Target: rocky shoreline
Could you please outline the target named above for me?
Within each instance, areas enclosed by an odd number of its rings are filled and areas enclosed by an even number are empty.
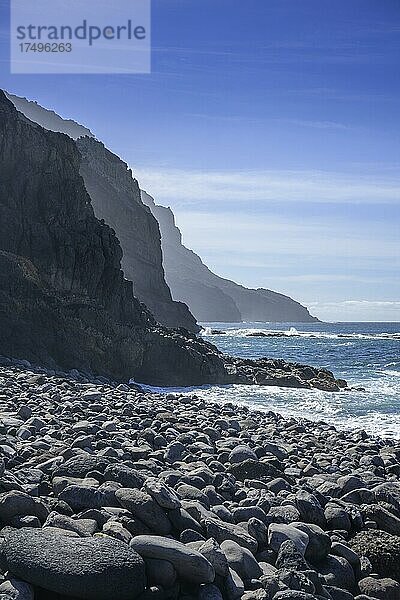
[[[63,373],[32,367],[28,362],[0,359],[0,524],[0,600],[61,600],[65,598],[108,600],[239,600],[370,600],[399,600],[400,594],[400,441],[371,438],[364,431],[340,432],[331,425],[284,418],[271,412],[254,411],[242,406],[209,404],[192,394],[166,395],[145,393],[135,386],[113,383],[101,377],[91,379],[77,372]]]

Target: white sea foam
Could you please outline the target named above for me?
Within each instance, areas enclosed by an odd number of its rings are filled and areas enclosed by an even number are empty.
[[[364,392],[326,392],[319,390],[311,390],[283,388],[272,386],[267,387],[235,385],[212,385],[182,388],[172,387],[157,387],[140,384],[144,391],[156,393],[193,394],[207,401],[224,404],[229,402],[239,405],[244,405],[256,410],[277,412],[287,418],[293,417],[299,420],[318,421],[323,421],[346,430],[356,430],[363,429],[374,436],[400,438],[400,419],[395,410],[398,405],[398,391],[388,385],[383,387],[373,385]],[[392,396],[392,403],[388,405],[388,395]]]
[[[260,336],[260,338],[264,337],[294,337],[305,338],[328,339],[343,339],[366,340],[400,340],[400,333],[392,333],[388,332],[372,333],[365,334],[361,333],[336,333],[312,331],[313,332],[303,331],[298,331],[295,327],[291,327],[287,330],[281,330],[257,328],[231,328],[223,330],[217,329],[213,329],[210,327],[205,327],[200,334],[205,337],[212,336],[218,336],[222,335],[230,337],[255,337]]]

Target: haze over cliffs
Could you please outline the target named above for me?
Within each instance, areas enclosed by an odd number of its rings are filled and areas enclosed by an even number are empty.
[[[142,189],[142,200],[152,211],[160,226],[163,256],[166,279],[174,298],[186,303],[194,315],[199,321],[208,322],[218,321],[225,322],[256,321],[271,322],[309,322],[318,321],[315,317],[311,316],[307,308],[287,296],[265,289],[250,289],[223,278],[215,274],[204,264],[199,256],[182,244],[182,235],[175,223],[175,219],[171,209],[156,204],[153,198]]]
[[[140,381],[173,385],[190,385],[214,381],[226,381],[228,376],[221,354],[210,344],[157,326],[150,312],[132,294],[132,283],[126,280],[121,269],[122,250],[114,231],[95,217],[89,196],[80,173],[81,157],[76,145],[68,136],[48,131],[25,119],[0,90],[0,171],[3,177],[0,192],[0,354],[28,360],[37,364],[68,369],[76,368],[118,379],[135,378]]]
[[[75,140],[83,160],[80,163],[80,172],[90,196],[96,217],[105,221],[116,233],[123,251],[122,266],[126,278],[133,282],[133,292],[150,310],[158,322],[168,327],[184,327],[193,333],[201,330],[186,305],[173,301],[170,290],[165,280],[158,223],[148,208],[142,202],[138,184],[127,165],[117,156],[105,148],[103,144],[95,139],[90,130],[70,120],[63,119],[55,113],[43,108],[36,103],[8,94],[15,107],[31,120],[49,130],[64,133]]]
[[[156,204],[152,197],[139,189],[139,184],[126,164],[96,139],[90,130],[71,120],[65,120],[55,113],[23,98],[8,94],[8,97],[25,116],[47,129],[64,133],[75,140],[83,159],[80,166],[80,171],[92,200],[92,205],[96,216],[103,220],[115,230],[123,250],[122,267],[127,278],[132,281],[134,294],[149,308],[158,322],[169,327],[184,327],[193,332],[200,331],[195,320],[209,322],[217,321],[224,322],[258,321],[267,322],[310,322],[317,321],[304,306],[289,297],[267,289],[250,289],[218,276],[211,271],[194,252],[184,246],[171,209]]]
[[[46,130],[17,111],[4,93],[0,90],[0,171],[2,178],[0,189],[0,360],[7,365],[18,359],[63,372],[73,369],[115,380],[134,380],[155,385],[181,386],[234,383],[312,388],[336,391],[347,385],[327,370],[265,358],[253,360],[224,355],[213,345],[185,329],[171,329],[158,325],[147,307],[134,296],[132,283],[126,279],[121,268],[122,250],[114,230],[96,217],[81,172],[83,158],[75,142],[67,135]]]

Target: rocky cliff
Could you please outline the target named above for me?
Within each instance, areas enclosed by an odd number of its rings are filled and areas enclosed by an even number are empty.
[[[119,379],[134,377],[142,381],[182,384],[224,379],[226,373],[222,358],[213,348],[169,330],[156,327],[152,315],[133,295],[131,282],[125,281],[121,266],[122,250],[113,230],[95,218],[91,202],[80,173],[81,156],[74,142],[65,135],[48,131],[22,117],[1,92],[0,97],[0,169],[2,181],[0,194],[0,353],[46,365],[81,369],[104,374]]]
[[[83,158],[80,171],[90,195],[96,216],[102,219],[114,229],[120,241],[123,251],[122,267],[128,279],[133,282],[135,295],[148,306],[158,322],[169,327],[184,327],[193,332],[200,331],[195,321],[212,321],[239,322],[243,321],[310,322],[316,321],[304,306],[284,295],[265,289],[250,289],[213,274],[195,253],[183,246],[180,231],[176,226],[173,213],[170,209],[155,204],[153,199],[143,191],[141,199],[138,185],[127,165],[95,138],[90,130],[72,120],[63,119],[53,111],[45,109],[36,103],[8,93],[9,100],[29,119],[52,131],[65,133],[76,140]],[[158,226],[152,216],[157,220],[162,232],[163,259],[161,253]]]
[[[317,321],[304,306],[287,296],[265,289],[250,289],[223,278],[215,274],[201,261],[200,257],[182,244],[182,236],[175,223],[174,216],[171,209],[156,204],[153,198],[142,190],[142,200],[150,209],[156,218],[160,226],[165,273],[167,282],[172,292],[174,299],[184,301],[198,320],[208,322],[218,321],[227,322],[253,321],[274,322],[310,322]]]
[[[138,184],[127,165],[94,137],[90,130],[71,120],[65,120],[52,111],[43,108],[36,103],[13,95],[7,95],[16,108],[32,121],[51,131],[65,133],[76,141],[83,159],[80,163],[80,172],[90,196],[96,217],[103,220],[115,231],[123,250],[122,267],[126,277],[133,282],[134,295],[148,307],[158,322],[168,327],[184,327],[193,332],[201,330],[186,305],[172,300],[171,292],[165,280],[158,223],[148,208],[142,202]]]
[[[206,383],[236,383],[301,387],[338,390],[346,384],[335,379],[330,371],[265,358],[254,361],[225,356],[214,346],[183,330],[172,330],[157,326],[149,310],[134,297],[132,283],[125,279],[121,266],[122,250],[114,231],[95,217],[89,196],[80,173],[82,158],[75,143],[66,135],[47,131],[18,112],[0,90],[0,170],[2,184],[0,188],[0,356],[23,359],[51,368],[74,369],[104,375],[115,380],[134,378],[138,381],[159,385],[196,385]]]
[[[100,142],[89,137],[83,137],[76,141],[82,157],[80,171],[92,201],[93,208],[96,216],[102,219],[115,230],[123,251],[122,267],[126,277],[133,282],[133,294],[146,304],[158,322],[169,327],[184,327],[196,333],[200,329],[186,305],[172,300],[171,292],[165,280],[162,257],[160,233],[158,223],[148,208],[143,204],[137,180],[133,178],[131,171],[125,163],[110,151]]]
[[[46,129],[56,132],[64,133],[73,139],[76,139],[82,136],[94,137],[94,135],[90,130],[71,119],[65,119],[53,111],[44,108],[34,101],[5,92],[6,97],[13,103],[17,110],[26,116],[30,120],[39,124]]]

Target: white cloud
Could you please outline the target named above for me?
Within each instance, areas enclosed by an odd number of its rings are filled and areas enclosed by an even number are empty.
[[[297,221],[269,215],[253,215],[239,214],[234,211],[219,213],[176,210],[177,225],[182,229],[184,243],[204,256],[211,251],[225,252],[228,259],[233,254],[241,254],[241,260],[245,255],[257,257],[259,265],[263,256],[279,255],[283,257],[291,256],[302,257],[319,257],[323,265],[327,258],[362,259],[374,258],[396,260],[399,256],[399,247],[398,238],[391,236],[386,227],[384,231],[379,230],[375,223],[357,229],[352,222],[341,222],[339,226],[328,220],[312,218]]]
[[[373,321],[400,322],[400,301],[394,300],[395,301],[349,300],[337,302],[310,302],[307,304],[312,314],[316,314],[321,320],[350,321]]]
[[[400,179],[395,177],[385,177],[353,176],[341,173],[317,171],[274,171],[270,170],[240,171],[213,171],[170,169],[134,168],[134,172],[142,187],[157,199],[159,203],[173,202],[175,206],[179,203],[201,205],[220,201],[234,203],[264,203],[268,201],[291,202],[379,204],[383,203],[398,204],[400,196]]]

